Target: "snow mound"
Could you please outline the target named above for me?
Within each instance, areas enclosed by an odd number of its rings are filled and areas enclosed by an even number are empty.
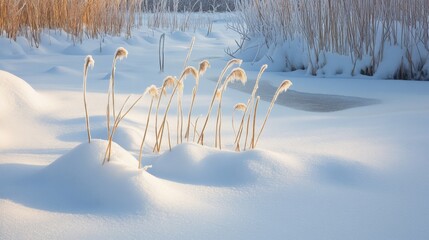
[[[72,44],[65,48],[62,53],[66,55],[86,55],[90,52],[88,50],[83,47],[83,45],[78,45]]]
[[[170,36],[172,40],[173,39],[177,41],[187,42],[191,40],[192,39],[192,35],[188,33],[180,31],[176,31],[172,32]]]
[[[330,156],[319,156],[317,163],[313,167],[312,171],[312,175],[317,182],[321,182],[325,184],[329,184],[337,186],[341,186],[351,188],[357,188],[372,187],[376,186],[377,181],[376,177],[377,175],[375,170],[359,162],[345,159],[338,158]]]
[[[18,110],[23,111],[31,109],[35,109],[39,108],[42,104],[42,97],[26,82],[22,79],[8,72],[0,70],[0,116],[6,115],[12,111],[16,111]]]
[[[136,128],[124,125],[117,128],[113,137],[113,141],[123,148],[129,151],[139,150],[142,139],[142,133]],[[80,130],[82,131],[74,131],[67,133],[62,134],[58,136],[58,140],[69,142],[83,142],[87,141],[87,133],[85,129]],[[91,136],[95,139],[100,139],[107,140],[107,131],[106,127],[102,127],[98,128],[91,128]],[[104,124],[105,117],[93,117],[89,119],[92,124],[97,125]],[[85,118],[80,118],[73,120],[81,124],[85,122]],[[152,142],[153,136],[147,136],[146,140]]]
[[[138,170],[137,160],[129,153],[113,142],[112,149],[112,153],[110,161],[102,165],[107,145],[107,141],[101,140],[93,140],[90,144],[84,143],[79,145],[38,172],[29,180],[34,197],[31,205],[35,205],[43,209],[78,212],[95,211],[103,210],[124,212],[131,211],[138,211],[144,209],[146,196],[139,183],[142,171]]]
[[[82,73],[72,69],[68,67],[62,66],[55,66],[46,71],[46,73],[52,74],[55,75],[66,75],[77,76],[81,76],[82,74]]]
[[[5,38],[0,38],[0,45],[3,47],[0,47],[0,55],[3,59],[4,57],[11,58],[22,58],[26,57],[26,54],[22,47],[16,42]]]
[[[140,144],[142,139],[142,137],[137,130],[131,127],[123,126],[121,126],[116,129],[113,139],[114,143],[115,142],[123,148],[127,150],[137,150],[140,148]],[[93,132],[93,136],[96,138],[103,139],[107,139],[107,135],[106,130],[104,127]],[[81,135],[85,138],[86,136],[86,131]]]
[[[254,150],[243,152],[235,152],[215,149],[206,147],[193,143],[186,143],[174,147],[171,152],[166,152],[153,162],[153,167],[147,171],[157,177],[183,183],[189,184],[215,186],[244,186],[256,183],[266,183],[276,179],[283,183],[286,174],[292,166],[288,161],[273,153],[260,150]]]

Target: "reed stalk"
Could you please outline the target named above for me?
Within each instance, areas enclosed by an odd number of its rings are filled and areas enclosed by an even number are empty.
[[[161,99],[163,95],[166,95],[166,89],[170,87],[174,87],[176,80],[176,78],[172,76],[168,76],[164,78],[162,87],[161,87],[159,96],[156,109],[155,118],[155,139],[156,141],[153,150],[154,153],[157,149],[159,136],[158,135],[158,116]]]
[[[159,152],[162,144],[163,133],[168,112],[170,108],[172,100],[179,86],[180,82],[184,80],[189,74],[193,75],[194,79],[198,77],[198,72],[194,67],[190,66],[188,66],[183,70],[181,75],[178,80],[172,92],[166,108],[162,122],[160,128],[158,132],[158,136],[159,140],[158,141],[157,140],[158,144],[156,147],[156,152]]]
[[[215,87],[211,102],[209,106],[208,112],[205,119],[201,132],[200,136],[198,139],[198,143],[202,145],[203,145],[204,139],[204,132],[207,126],[208,120],[209,120],[213,105],[217,95],[219,94],[218,91],[218,89],[224,76],[229,68],[236,64],[239,65],[241,65],[242,61],[241,59],[231,59],[225,66],[220,75],[219,76],[217,83]]]
[[[114,124],[116,122],[115,103],[115,78],[116,66],[117,60],[122,60],[122,59],[127,57],[128,53],[128,52],[125,48],[121,47],[119,47],[116,51],[113,60],[111,74],[109,82],[108,98],[107,111],[108,136],[110,133],[110,101],[112,104],[112,108],[113,120]]]
[[[197,80],[196,78],[196,83],[193,89],[191,103],[188,115],[187,128],[185,133],[185,137],[189,142],[190,129],[191,117],[194,104],[195,100],[199,85],[200,78],[203,76],[206,71],[210,66],[209,62],[207,60],[203,60],[199,65],[199,72]]]
[[[273,97],[271,102],[264,120],[260,130],[255,141],[254,146],[255,148],[261,135],[263,131],[268,118],[274,105],[274,104],[278,97],[282,92],[286,92],[292,84],[293,83],[289,80],[284,80],[279,86],[276,92]]]
[[[91,141],[91,134],[89,120],[89,116],[87,106],[86,94],[87,90],[87,77],[88,67],[93,68],[95,62],[91,55],[88,55],[85,59],[84,67],[83,82],[83,90],[84,108],[85,112],[86,128],[87,132],[88,142],[89,144]]]
[[[257,77],[255,81],[255,84],[252,91],[251,95],[248,100],[246,106],[246,108],[242,117],[236,138],[234,142],[236,151],[240,151],[240,142],[242,134],[244,127],[245,118],[248,114],[250,117],[250,113],[248,113],[248,109],[252,107],[255,96],[257,91],[259,87],[259,82],[263,74],[268,67],[269,66],[265,64],[261,66],[261,67]]]
[[[146,123],[146,124],[143,136],[140,147],[139,156],[139,170],[141,167],[142,154],[143,150],[144,144],[146,137],[151,115],[154,99],[159,98],[160,96],[160,94],[158,90],[155,85],[150,85],[145,91],[144,95],[149,95],[151,96],[151,100],[147,118]]]
[[[244,86],[247,81],[247,76],[244,70],[243,69],[238,67],[238,68],[233,69],[229,75],[227,77],[221,88],[218,106],[217,113],[216,127],[215,142],[215,147],[219,147],[221,150],[222,146],[221,139],[221,135],[222,109],[221,110],[223,94],[227,88],[228,84],[233,82],[237,80],[241,82]]]

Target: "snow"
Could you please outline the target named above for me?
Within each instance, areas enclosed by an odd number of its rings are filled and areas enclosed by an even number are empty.
[[[10,73],[4,71],[0,71],[0,77],[2,81],[0,83],[0,112],[1,116],[11,114],[11,111],[14,111],[18,109],[21,111],[28,111],[28,109],[34,109],[40,107],[41,103],[41,97],[28,83],[16,76]]]
[[[180,75],[192,36],[197,37],[189,63],[195,66],[203,59],[209,59],[211,67],[201,80],[194,108],[193,122],[197,116],[205,116],[217,77],[227,60],[223,51],[227,47],[233,47],[237,36],[225,27],[225,21],[215,21],[210,37],[206,37],[206,29],[189,32],[166,32],[165,72],[160,74],[158,63],[158,40],[163,30],[135,30],[131,39],[120,37],[107,37],[103,40],[87,40],[81,45],[74,45],[63,32],[48,32],[41,36],[44,41],[39,49],[33,48],[22,37],[15,42],[0,38],[0,216],[0,239],[292,239],[428,239],[429,164],[427,143],[429,139],[429,82],[383,80],[361,76],[352,77],[338,72],[349,67],[340,56],[327,55],[326,75],[310,76],[303,70],[286,73],[274,65],[262,77],[258,93],[262,100],[258,106],[257,127],[262,123],[273,92],[284,79],[289,79],[294,83],[289,91],[279,97],[256,149],[242,152],[234,152],[231,122],[232,107],[239,102],[246,102],[253,85],[264,55],[254,59],[249,55],[242,67],[246,70],[249,80],[245,86],[232,84],[223,97],[222,150],[214,148],[214,118],[209,121],[204,147],[192,142],[176,145],[176,106],[173,102],[170,118],[172,149],[164,145],[160,154],[151,152],[155,141],[152,117],[143,153],[143,166],[153,166],[145,170],[137,168],[139,148],[149,108],[150,97],[145,96],[121,123],[113,139],[111,160],[103,165],[107,136],[105,112],[109,74],[115,49],[123,45],[129,52],[129,57],[116,65],[116,100],[119,107],[130,93],[133,100],[152,84],[159,86],[166,75]],[[82,95],[82,68],[84,57],[89,54],[94,55],[95,67],[88,74],[88,107],[93,140],[87,144]],[[184,114],[188,113],[192,90],[192,81],[186,81],[183,100]],[[307,56],[300,56],[294,64],[298,67]],[[163,100],[160,111],[164,111],[167,99]],[[286,52],[289,46],[274,48]]]

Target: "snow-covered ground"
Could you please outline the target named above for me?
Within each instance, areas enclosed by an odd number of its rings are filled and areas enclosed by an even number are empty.
[[[194,33],[166,32],[165,73],[160,73],[158,65],[158,42],[161,31],[143,29],[135,32],[132,38],[108,37],[103,40],[87,40],[81,45],[75,45],[63,34],[52,32],[43,36],[43,43],[39,49],[31,48],[22,37],[15,42],[0,38],[0,239],[390,239],[429,239],[429,233],[429,82],[394,81],[371,78],[320,78],[308,76],[302,71],[288,73],[267,72],[263,75],[259,93],[262,100],[259,105],[258,124],[262,124],[272,93],[283,79],[290,79],[293,83],[291,90],[279,98],[256,150],[233,152],[232,109],[235,104],[247,100],[260,66],[243,63],[249,79],[245,87],[235,84],[225,92],[223,103],[222,150],[214,149],[214,121],[210,121],[204,146],[191,143],[176,145],[174,104],[170,120],[173,148],[170,152],[165,146],[160,155],[151,152],[155,140],[152,120],[143,154],[143,165],[153,165],[146,171],[137,169],[137,157],[151,99],[146,95],[121,123],[115,136],[111,161],[102,166],[107,134],[105,116],[108,83],[113,53],[121,45],[129,51],[129,57],[117,63],[116,88],[117,103],[121,104],[130,93],[135,100],[151,84],[161,85],[165,75],[180,75],[192,36],[197,37],[189,64],[196,66],[202,59],[209,59],[211,67],[201,80],[193,120],[199,115],[205,116],[217,77],[227,61],[223,49],[234,44],[235,33],[227,30],[223,21],[216,21],[208,38],[204,29]],[[88,75],[88,104],[93,139],[92,144],[87,144],[82,93],[82,70],[86,54],[93,54],[95,66]],[[188,112],[194,80],[190,78],[185,80],[184,113]]]

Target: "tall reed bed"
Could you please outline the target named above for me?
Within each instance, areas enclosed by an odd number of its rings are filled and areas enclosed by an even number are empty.
[[[38,47],[41,40],[41,35],[44,30],[56,30],[66,32],[74,42],[81,42],[86,38],[101,38],[107,35],[117,36],[122,34],[130,38],[133,28],[144,26],[151,28],[160,28],[172,31],[180,31],[195,30],[199,28],[206,28],[209,34],[213,23],[213,12],[221,10],[226,11],[232,6],[233,0],[228,0],[228,5],[218,0],[193,1],[181,0],[117,0],[113,1],[105,0],[0,0],[0,36],[3,35],[15,41],[19,35],[28,39],[32,45]]]
[[[141,24],[141,17],[143,0],[118,0],[114,1],[98,0],[91,0],[87,1],[83,0],[0,0],[0,34],[4,34],[9,38],[14,40],[19,36],[23,36],[30,40],[35,46],[39,46],[41,32],[46,29],[58,30],[62,30],[69,34],[75,42],[82,41],[84,37],[94,38],[98,38],[104,35],[119,35],[124,32],[129,36],[132,28]]]
[[[308,60],[305,66],[310,73],[314,74],[326,64],[325,53],[333,53],[348,57],[353,67],[350,74],[354,75],[360,73],[368,75],[375,74],[386,57],[386,49],[391,46],[399,48],[401,53],[396,60],[400,63],[392,77],[404,79],[429,79],[428,69],[423,66],[429,62],[429,1],[425,0],[322,0],[318,1],[296,0],[266,0],[262,1],[244,0],[237,0],[236,5],[238,20],[231,24],[230,27],[240,33],[244,42],[252,38],[263,38],[265,44],[268,48],[285,43],[293,43],[296,39],[303,43],[301,47]],[[286,66],[287,68],[292,69],[297,66]],[[290,62],[285,63],[289,65],[294,65]]]

